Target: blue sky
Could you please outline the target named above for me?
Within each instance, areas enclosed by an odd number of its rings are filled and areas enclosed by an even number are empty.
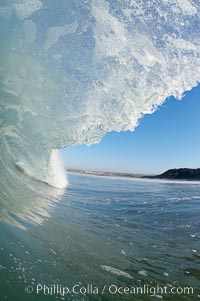
[[[83,169],[140,173],[149,174],[160,173],[170,168],[188,167],[193,168],[200,167],[200,85],[186,93],[184,98],[180,102],[171,97],[153,114],[144,116],[139,125],[134,132],[123,132],[119,133],[113,132],[107,134],[100,143],[89,147],[83,145],[61,150],[61,156],[67,168]]]

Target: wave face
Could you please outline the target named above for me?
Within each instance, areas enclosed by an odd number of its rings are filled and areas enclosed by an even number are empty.
[[[54,186],[61,187],[66,185],[65,176],[59,165],[56,150],[73,145],[98,143],[108,131],[119,131],[134,130],[143,114],[150,114],[170,96],[180,99],[185,91],[190,89],[200,81],[200,0],[162,0],[158,1],[144,0],[88,0],[84,1],[78,0],[0,0],[0,38],[1,42],[0,54],[1,152],[1,170],[6,170],[14,177],[16,170]]]

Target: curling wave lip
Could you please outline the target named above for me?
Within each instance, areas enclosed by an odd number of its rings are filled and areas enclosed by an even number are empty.
[[[119,131],[134,130],[143,114],[152,114],[171,94],[180,100],[185,90],[189,90],[200,81],[200,44],[198,27],[200,11],[199,1],[173,1],[164,0],[154,3],[143,0],[139,3],[135,1],[117,1],[93,0],[84,2],[80,1],[49,1],[44,5],[42,0],[32,1],[11,0],[0,4],[0,38],[1,42],[0,57],[1,74],[0,78],[1,132],[1,141],[6,141],[9,158],[14,165],[8,168],[12,174],[16,171],[16,161],[18,169],[36,179],[56,187],[65,187],[67,183],[65,173],[56,153],[57,149],[74,145],[98,143],[108,131]]]

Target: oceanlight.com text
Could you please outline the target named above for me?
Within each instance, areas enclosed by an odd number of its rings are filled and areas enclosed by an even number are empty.
[[[139,286],[135,286],[125,287],[114,284],[105,285],[101,287],[97,287],[97,286],[93,284],[81,285],[80,283],[74,285],[70,287],[68,286],[64,286],[56,284],[50,285],[42,284],[38,284],[34,286],[30,285],[25,287],[25,292],[29,294],[33,293],[39,295],[59,296],[76,295],[84,296],[87,295],[102,295],[104,294],[119,295],[123,296],[128,295],[148,295],[153,297],[157,296],[170,295],[195,295],[193,287],[185,286],[186,287],[163,286],[158,285],[154,286],[147,285]]]

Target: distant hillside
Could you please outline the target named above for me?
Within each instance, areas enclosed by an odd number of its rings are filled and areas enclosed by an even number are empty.
[[[185,168],[180,168],[178,169],[170,169],[163,173],[159,175],[154,177],[154,178],[171,179],[177,179],[194,180],[200,180],[200,168],[195,169]]]

